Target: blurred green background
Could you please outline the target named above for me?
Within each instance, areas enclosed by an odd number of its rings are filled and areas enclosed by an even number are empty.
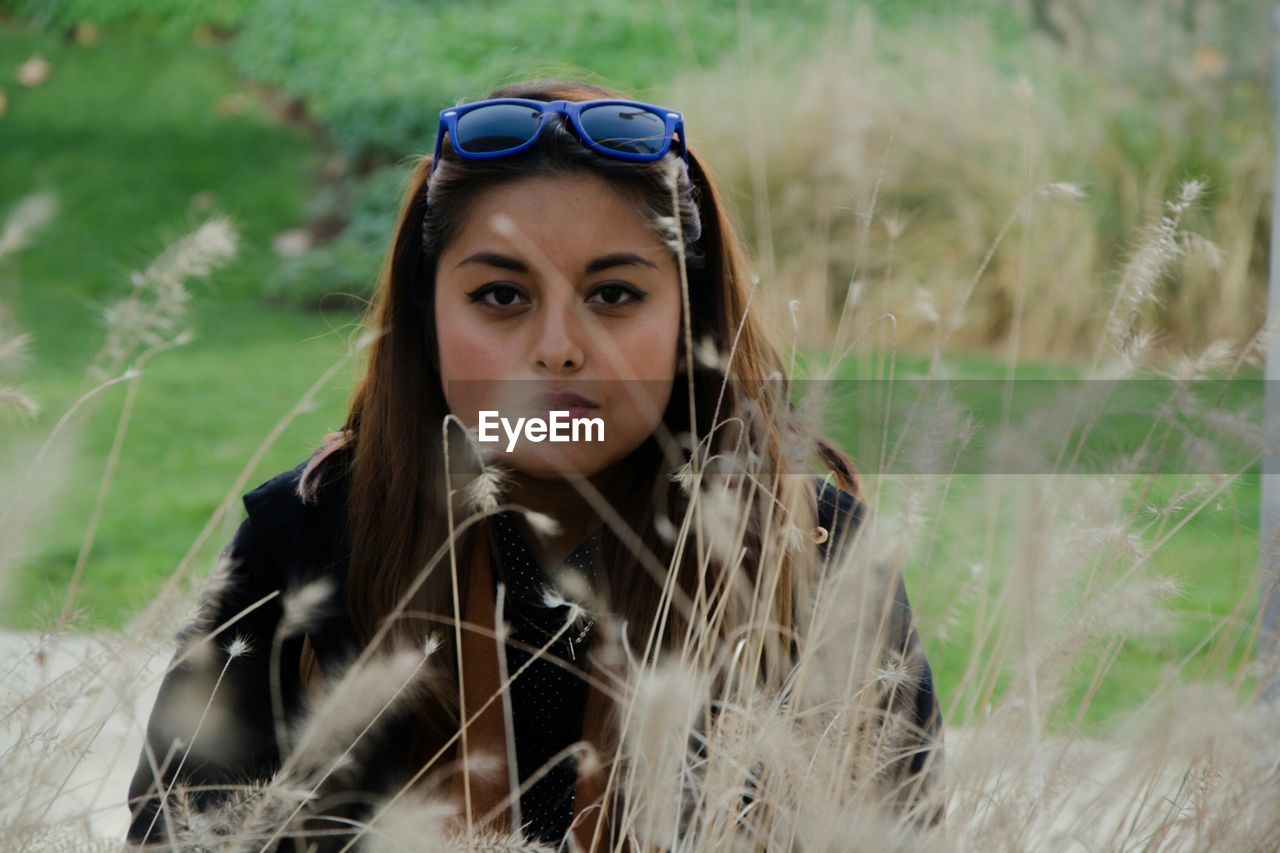
[[[0,260],[0,300],[7,329],[31,334],[30,358],[1,377],[40,404],[38,416],[6,418],[4,449],[25,454],[86,388],[86,369],[104,342],[104,308],[130,295],[130,278],[171,241],[215,213],[230,216],[242,238],[235,262],[191,286],[194,341],[148,361],[76,603],[80,626],[120,627],[152,597],[210,517],[259,443],[309,386],[344,353],[381,264],[411,155],[431,152],[438,109],[532,74],[582,76],[685,111],[691,144],[714,167],[762,274],[762,300],[785,340],[791,298],[816,358],[830,342],[852,277],[875,309],[896,312],[902,366],[920,368],[972,275],[983,273],[945,355],[955,371],[1001,376],[1012,345],[1023,375],[1078,375],[1093,351],[1134,246],[1184,179],[1205,178],[1209,191],[1184,217],[1183,256],[1160,275],[1160,295],[1141,310],[1159,342],[1156,363],[1257,333],[1264,307],[1271,172],[1267,98],[1266,9],[1238,0],[1147,0],[1110,4],[1077,0],[823,0],[564,4],[536,0],[373,0],[357,4],[325,0],[0,0],[0,214],[37,190],[56,194],[59,212],[28,248]],[[1257,540],[1256,479],[1244,478],[1229,492],[1232,510],[1184,526],[1155,562],[1185,583],[1186,630],[1127,649],[1088,712],[1096,722],[1144,695],[1167,663],[1202,654],[1203,620],[1224,616],[1251,588]],[[36,629],[57,621],[118,425],[124,386],[108,389],[74,418],[66,480],[5,584],[4,624]],[[966,621],[950,612],[964,580],[965,505],[954,500],[939,513],[939,550],[907,580],[924,625]],[[357,365],[341,369],[249,473],[249,486],[298,463],[341,418]],[[944,693],[963,678],[970,640],[963,630],[925,632]],[[1068,181],[1085,196],[1078,204],[1042,203],[1039,186]],[[208,566],[238,521],[238,504],[196,558]],[[1215,649],[1215,664],[1241,653],[1234,639]],[[983,267],[992,240],[1009,224],[1008,236]]]

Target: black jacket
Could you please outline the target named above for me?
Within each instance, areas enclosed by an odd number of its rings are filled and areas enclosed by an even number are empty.
[[[289,726],[302,715],[304,690],[297,667],[302,650],[302,631],[277,641],[286,593],[320,578],[329,578],[337,595],[305,628],[325,681],[336,681],[359,650],[352,625],[340,602],[346,571],[344,524],[346,482],[340,477],[323,486],[315,503],[304,503],[296,493],[304,463],[267,481],[242,496],[247,515],[223,553],[224,558],[202,601],[202,616],[180,633],[175,663],[162,682],[148,725],[146,742],[129,790],[131,817],[129,841],[168,843],[199,813],[205,833],[238,832],[236,806],[252,800],[281,765],[277,716]],[[914,676],[914,687],[895,696],[896,709],[928,736],[902,763],[902,771],[933,789],[942,724],[930,667],[919,644],[901,575],[893,574],[896,590],[889,635]],[[362,762],[360,775],[342,780],[353,790],[376,794],[398,788],[408,774],[399,749],[409,717],[393,717],[365,742],[375,760]],[[846,542],[864,518],[864,507],[854,496],[815,476],[820,525],[831,533],[818,547],[824,559],[834,544]],[[339,797],[326,813],[357,820],[367,807],[368,799]],[[265,822],[273,813],[269,807],[259,813]],[[170,791],[163,808],[161,790]]]

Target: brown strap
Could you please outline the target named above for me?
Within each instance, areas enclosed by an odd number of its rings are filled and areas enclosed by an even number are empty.
[[[299,663],[299,676],[304,689],[309,697],[313,700],[317,700],[324,692],[324,679],[308,633],[304,637]]]
[[[478,710],[498,692],[501,683],[497,644],[492,635],[496,622],[495,605],[487,535],[483,526],[470,546],[470,561],[462,592],[463,617],[462,622],[463,696],[468,717],[474,717],[467,731],[467,755],[476,758],[484,757],[494,762],[488,773],[468,774],[473,821],[495,810],[492,822],[479,829],[501,832],[510,832],[510,808],[498,809],[499,805],[510,795],[506,733],[507,722],[501,697],[489,703],[483,712]],[[460,765],[452,779],[451,793],[461,816],[466,800],[463,772]],[[460,743],[455,755],[464,756]]]

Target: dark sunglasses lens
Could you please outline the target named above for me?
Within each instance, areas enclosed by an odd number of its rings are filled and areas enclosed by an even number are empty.
[[[662,149],[666,140],[664,118],[650,110],[615,104],[590,107],[581,112],[580,119],[584,130],[593,142],[609,149],[629,153],[648,155],[657,155]]]
[[[480,153],[499,152],[517,147],[532,138],[538,126],[540,113],[535,107],[513,104],[496,104],[472,110],[458,117],[456,138],[451,141],[454,148],[465,153]]]

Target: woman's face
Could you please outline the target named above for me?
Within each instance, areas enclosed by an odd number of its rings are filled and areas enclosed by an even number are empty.
[[[592,476],[626,456],[645,441],[660,421],[674,385],[681,313],[680,280],[675,258],[639,212],[600,178],[586,173],[567,177],[533,177],[499,185],[478,195],[456,236],[438,260],[434,298],[441,378],[450,411],[469,427],[480,427],[480,412],[489,410],[487,434],[497,437],[491,458],[532,477]],[[603,442],[583,429],[575,442],[530,441],[517,419],[539,418],[550,423],[552,410],[569,411],[563,432],[571,438],[574,418],[599,418],[603,423]],[[572,408],[574,402],[544,397],[552,391],[572,391],[596,406],[583,411]]]

